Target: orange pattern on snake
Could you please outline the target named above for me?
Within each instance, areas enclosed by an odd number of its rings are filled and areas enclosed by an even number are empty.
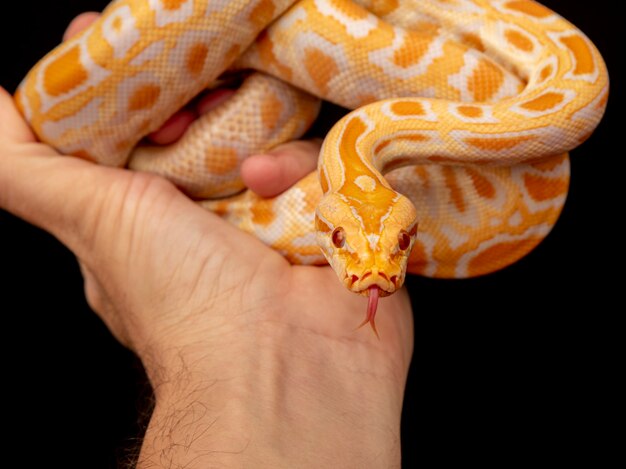
[[[608,77],[602,58],[584,34],[553,12],[530,0],[119,0],[112,3],[97,22],[78,37],[60,46],[36,65],[20,86],[15,99],[40,138],[64,152],[105,164],[151,171],[164,175],[196,199],[221,198],[200,202],[285,255],[292,263],[331,264],[343,284],[352,291],[370,296],[370,322],[377,298],[394,292],[403,284],[406,271],[434,277],[468,277],[495,271],[523,257],[549,233],[565,202],[569,178],[568,152],[590,135],[602,116],[608,94]],[[243,189],[237,170],[243,158],[304,134],[319,110],[319,97],[353,110],[335,125],[324,140],[318,170],[275,199],[262,199]],[[135,145],[204,88],[212,86],[224,71],[256,70],[233,98],[197,121],[180,141],[162,149]]]

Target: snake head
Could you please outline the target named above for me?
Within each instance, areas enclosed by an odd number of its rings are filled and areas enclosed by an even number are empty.
[[[341,281],[349,290],[369,297],[373,287],[378,287],[378,296],[386,296],[393,293],[403,285],[408,259],[417,234],[417,216],[415,208],[409,199],[389,189],[391,197],[386,197],[388,203],[381,204],[379,198],[370,198],[357,201],[337,193],[329,192],[322,199],[317,207],[315,220],[317,241],[323,253]]]

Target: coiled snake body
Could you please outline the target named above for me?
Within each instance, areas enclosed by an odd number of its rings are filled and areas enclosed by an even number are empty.
[[[602,116],[608,96],[608,77],[600,54],[581,32],[550,10],[529,0],[118,0],[110,4],[101,18],[84,33],[57,48],[36,65],[21,84],[15,99],[40,138],[63,152],[102,163],[161,173],[206,206],[273,247],[294,263],[331,264],[340,279],[351,291],[371,296],[367,319],[372,323],[378,296],[392,293],[402,285],[406,271],[434,277],[468,277],[498,270],[525,255],[549,233],[565,201],[570,176],[567,152],[589,137]],[[354,110],[337,123],[324,140],[318,170],[275,199],[263,199],[243,189],[237,170],[243,158],[304,134],[320,107],[315,96]],[[168,147],[137,147],[137,142],[203,89],[211,86],[223,72],[250,69],[260,72],[248,77],[236,96],[194,123],[182,140]]]

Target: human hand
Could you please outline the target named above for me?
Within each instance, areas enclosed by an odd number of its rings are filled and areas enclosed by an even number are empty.
[[[353,331],[365,313],[365,299],[346,291],[329,268],[290,266],[283,258],[253,238],[198,207],[167,182],[155,176],[99,166],[63,156],[37,141],[5,92],[0,91],[0,206],[53,233],[78,256],[85,279],[85,291],[90,304],[116,337],[140,356],[155,390],[156,406],[139,459],[147,463],[166,456],[171,461],[206,465],[206,458],[245,465],[306,465],[371,466],[375,455],[382,466],[399,465],[399,426],[404,386],[412,349],[412,327],[409,301],[404,291],[381,301],[379,312],[380,341],[368,330]],[[273,155],[258,155],[246,169],[252,182],[269,194],[297,178],[288,168],[298,168],[294,161],[314,161],[315,143],[285,145]],[[193,443],[188,443],[191,434],[201,434]]]

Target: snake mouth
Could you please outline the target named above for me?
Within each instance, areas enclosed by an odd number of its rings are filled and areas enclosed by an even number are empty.
[[[380,297],[388,296],[397,291],[400,285],[399,284],[398,275],[389,276],[382,272],[378,272],[374,275],[370,270],[360,277],[356,275],[346,275],[344,282],[348,288],[355,293],[366,296],[370,296],[370,288],[374,286],[378,288]]]

